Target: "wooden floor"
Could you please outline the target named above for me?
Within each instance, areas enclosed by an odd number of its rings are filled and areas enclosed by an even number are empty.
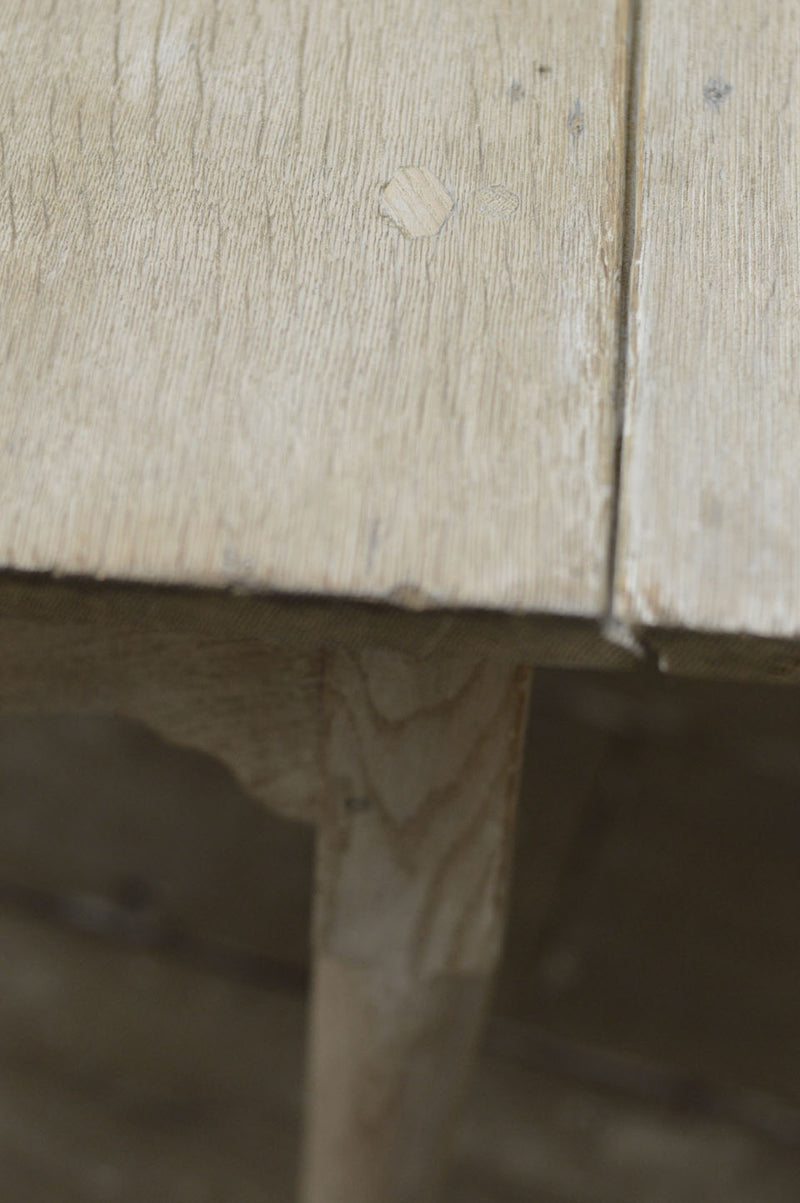
[[[662,681],[658,678],[540,673],[535,690],[508,947],[484,1051],[461,1136],[450,1196],[462,1203],[791,1203],[800,1180],[800,1020],[800,908],[795,867],[800,828],[800,696],[791,691]],[[142,1200],[290,1202],[295,1174],[301,1104],[311,832],[261,813],[211,762],[164,747],[139,729],[98,722],[12,720],[0,726],[0,975],[0,1198],[28,1203]]]
[[[195,1203],[235,1200],[239,1203],[290,1203],[298,1144],[305,1007],[295,990],[270,990],[159,955],[60,930],[43,922],[6,914],[0,922],[3,989],[0,1004],[0,1157],[3,1167],[3,1200],[84,1202],[106,1200],[133,1203],[146,1198]],[[785,1203],[800,1170],[800,1155],[730,1122],[676,1111],[601,1090],[576,1079],[527,1067],[509,1056],[483,1056],[462,1135],[450,1197],[469,1203],[590,1203],[684,1200]]]

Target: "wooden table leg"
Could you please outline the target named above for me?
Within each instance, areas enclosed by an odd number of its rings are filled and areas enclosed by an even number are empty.
[[[471,1063],[502,938],[518,775],[524,736],[530,670],[474,661],[411,658],[378,650],[360,655],[333,652],[326,663],[325,797],[319,823],[308,1107],[302,1200],[307,1203],[426,1203],[438,1197],[460,1096]]]

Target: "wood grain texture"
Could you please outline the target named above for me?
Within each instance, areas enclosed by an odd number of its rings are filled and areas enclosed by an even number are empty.
[[[638,207],[631,290],[624,462],[615,606],[620,618],[638,624],[787,638],[800,635],[800,417],[798,367],[800,360],[800,8],[790,0],[770,3],[674,0],[643,5],[637,164]]]
[[[530,672],[472,661],[417,660],[378,651],[360,656],[331,655],[326,675],[328,715],[325,749],[326,792],[320,812],[315,920],[315,957],[304,1203],[429,1203],[438,1198],[457,1109],[474,1053],[492,973],[500,954],[510,862],[513,815],[522,748]]]
[[[253,643],[140,632],[102,632],[90,627],[61,627],[6,620],[0,623],[0,714],[97,714],[121,716],[141,722],[170,742],[205,752],[225,763],[248,793],[286,817],[312,821],[321,790],[321,692],[320,659],[272,651]]]
[[[610,515],[625,80],[627,0],[381,0],[231,0],[223,6],[208,0],[19,0],[0,12],[0,302],[3,318],[0,346],[0,560],[10,568],[179,584],[221,585],[378,599],[416,607],[444,605],[595,615],[603,611]],[[402,192],[406,218],[390,211]]]

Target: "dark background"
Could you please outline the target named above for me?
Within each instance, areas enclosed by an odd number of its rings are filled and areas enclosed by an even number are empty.
[[[800,690],[662,679],[654,673],[612,675],[540,672],[535,680],[507,948],[482,1057],[460,1141],[451,1199],[465,1203],[789,1203],[800,1198]],[[172,1203],[290,1203],[299,1139],[313,832],[274,818],[243,796],[224,769],[203,757],[165,746],[143,729],[109,720],[3,720],[0,731],[0,1198],[22,1203],[162,1200]]]

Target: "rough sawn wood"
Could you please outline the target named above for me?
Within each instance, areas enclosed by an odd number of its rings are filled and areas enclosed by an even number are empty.
[[[623,472],[615,607],[620,619],[643,626],[789,639],[800,637],[800,153],[800,8],[790,0],[769,3],[673,0],[643,4],[638,135],[636,141],[637,238],[633,256]],[[694,662],[666,636],[655,636],[667,649],[665,664]],[[748,657],[758,661],[758,646],[748,646]]]
[[[452,605],[597,616],[604,608],[613,467],[613,384],[619,280],[627,10],[626,0],[382,0],[288,0],[93,0],[21,0],[0,11],[0,313],[0,561],[6,568],[175,584],[224,585],[383,600],[414,606]]]

